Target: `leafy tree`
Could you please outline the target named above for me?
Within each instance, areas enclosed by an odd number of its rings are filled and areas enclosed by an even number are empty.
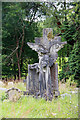
[[[36,30],[38,30],[37,25],[38,24],[33,22],[35,21],[26,21],[25,19],[27,14],[28,18],[30,14],[25,12],[26,7],[25,9],[22,9],[21,3],[3,3],[3,32],[3,55],[7,55],[7,58],[3,57],[3,74],[5,74],[5,68],[7,72],[7,75],[10,71],[11,75],[13,73],[16,78],[16,75],[18,75],[18,78],[20,81],[23,63],[23,60],[26,59],[26,55],[27,57],[29,56],[29,60],[30,58],[30,56],[34,58],[34,54],[37,56],[37,54],[33,53],[34,52],[29,52],[29,55],[28,53],[28,51],[32,51],[31,50],[27,45],[28,40],[29,41],[33,41],[34,39],[35,33],[36,35]],[[8,72],[6,68],[6,66],[8,68]],[[31,20],[31,15],[30,18]],[[30,5],[31,7],[31,4]],[[36,57],[35,58],[36,60]]]
[[[70,72],[70,76],[74,76],[73,77],[71,80],[77,81],[78,85],[77,83],[78,88],[80,85],[80,78],[79,80],[80,76],[80,54],[79,50],[80,46],[80,42],[76,42],[74,45],[73,50],[72,50],[70,55],[69,58],[69,66]]]
[[[25,69],[23,62],[24,63],[27,59],[28,61],[28,63],[33,63],[34,61],[37,62],[38,60],[37,53],[33,51],[27,46],[27,42],[30,41],[30,42],[34,42],[35,37],[39,37],[41,35],[38,24],[39,23],[35,22],[36,16],[39,17],[42,15],[43,15],[42,8],[42,4],[40,3],[31,2],[21,3],[14,3],[10,2],[12,3],[3,3],[2,6],[3,9],[2,16],[3,21],[2,19],[3,38],[2,37],[3,43],[3,74],[9,76],[15,75],[14,76],[15,80],[17,75],[19,80],[23,74],[23,70],[28,68],[27,67],[27,65]]]
[[[67,41],[67,45],[58,52],[59,60],[59,65],[62,71],[61,71],[59,76],[61,81],[64,77],[66,79],[71,77],[72,79],[72,76],[74,80],[78,80],[78,81],[78,85],[79,83],[78,77],[79,79],[79,53],[78,55],[79,47],[79,40],[80,36],[79,31],[80,28],[79,23],[80,2],[68,2],[65,0],[62,2],[41,2],[43,3],[37,2],[15,3],[3,3],[2,25],[3,35],[3,74],[8,75],[6,76],[10,76],[14,75],[15,80],[17,75],[19,80],[21,77],[22,76],[26,76],[27,72],[27,64],[33,64],[34,62],[38,62],[38,60],[37,53],[33,51],[27,46],[27,42],[30,41],[30,42],[34,42],[35,37],[40,37],[42,34],[42,28],[49,27],[53,28],[53,32],[54,36],[56,35],[61,36],[62,40],[63,41]],[[44,22],[40,20],[42,16],[44,18]],[[66,62],[65,56],[66,57],[68,57],[68,61]]]
[[[80,2],[76,3],[78,2],[70,4],[74,7],[69,11],[69,12],[67,16],[68,18],[67,22],[64,22],[63,27],[62,25],[62,29],[64,29],[64,33],[62,35],[63,39],[67,40],[67,56],[69,57],[68,62],[68,63],[61,65],[64,67],[62,67],[63,69],[60,73],[60,79],[67,78],[65,77],[71,78],[71,81],[76,81],[78,82],[78,86],[80,85],[79,78],[79,73],[80,75],[79,71],[80,71],[79,67],[80,69],[79,64],[80,66],[79,61],[80,63],[79,56],[79,49],[80,45],[79,38],[80,38],[79,31],[80,27],[79,26],[79,10]],[[65,70],[67,67],[68,65],[68,69],[65,73]]]

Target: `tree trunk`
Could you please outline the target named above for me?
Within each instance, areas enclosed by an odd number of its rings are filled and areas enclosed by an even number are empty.
[[[20,66],[19,53],[17,49],[16,55],[17,59],[18,71],[18,79],[19,81],[21,77]],[[18,48],[19,44],[19,40],[16,35],[16,45]]]
[[[20,80],[21,76],[20,65],[20,61],[18,55],[18,51],[16,54],[17,58],[17,62],[18,68],[18,80]]]
[[[17,63],[18,67],[18,80],[22,79],[21,78],[21,74],[20,67],[20,63],[18,59]]]
[[[21,65],[23,64],[21,62],[22,62],[21,57],[22,56],[23,43],[24,44],[24,29],[25,27],[23,27],[23,31],[21,35],[20,38],[17,38],[17,36],[16,36],[16,45],[17,45],[17,47],[19,47],[19,40],[21,38],[22,35],[22,43],[21,43],[20,51],[17,50],[17,52],[16,52],[16,57],[17,57],[17,65],[18,65],[18,80],[20,80],[21,79]],[[21,65],[20,65],[21,64]]]
[[[14,82],[16,79],[16,66],[15,62],[13,67],[14,75]]]

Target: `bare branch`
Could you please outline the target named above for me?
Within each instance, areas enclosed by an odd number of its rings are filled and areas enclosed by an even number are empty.
[[[4,61],[5,62],[15,53],[18,48],[18,47],[8,56],[7,57]]]

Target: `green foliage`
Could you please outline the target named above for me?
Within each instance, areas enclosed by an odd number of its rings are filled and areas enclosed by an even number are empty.
[[[69,79],[70,77],[70,84],[72,80],[74,83],[74,81],[77,82],[77,87],[79,87],[80,86],[80,82],[79,78],[80,74],[80,52],[79,54],[80,43],[78,42],[77,41],[74,45],[73,49],[69,55],[68,62],[65,62],[62,67],[62,70],[59,75],[60,80],[64,79],[62,78]]]
[[[70,72],[68,62],[64,62],[66,63],[62,66],[62,71],[60,71],[59,76],[60,81],[65,78],[65,82],[67,78],[68,80],[69,78]],[[64,73],[64,71],[65,71],[65,72]]]
[[[80,74],[80,55],[79,50],[80,46],[80,42],[76,42],[74,45],[73,50],[72,50],[70,55],[69,58],[69,67],[71,74],[70,73],[71,77],[73,74],[73,80],[77,80],[78,84],[77,86],[79,87],[80,86],[80,82],[79,78]]]
[[[76,45],[79,40],[80,36],[79,31],[80,27],[79,24],[80,2],[68,2],[68,4],[65,0],[64,2],[58,2],[55,4],[54,2],[46,3],[35,2],[17,3],[3,3],[2,10],[3,10],[2,15],[2,29],[3,37],[2,35],[3,45],[3,52],[2,50],[3,56],[3,61],[2,70],[4,77],[5,75],[8,77],[14,76],[15,79],[19,74],[18,61],[19,60],[21,76],[24,77],[26,77],[28,70],[27,66],[29,65],[27,64],[32,64],[36,62],[38,62],[38,57],[37,53],[28,47],[26,43],[29,42],[34,42],[35,37],[41,37],[42,35],[42,29],[45,28],[53,28],[53,36],[57,35],[55,34],[61,35],[62,41],[67,41],[67,45],[66,45],[58,52],[59,60],[59,66],[61,70],[59,77],[61,81],[63,78],[68,79],[66,78],[71,78],[72,80],[73,81],[79,78],[79,63],[78,59],[79,59],[78,53],[79,43]],[[23,27],[24,29],[24,41],[22,49],[21,57],[18,59],[17,58],[16,54],[17,52],[19,57],[20,55],[22,43],[22,39],[21,35],[23,35]],[[17,51],[13,53],[9,58],[9,56],[15,49],[17,46],[17,39],[19,40],[18,49]],[[69,58],[67,62],[65,61],[65,57],[69,57]],[[44,21],[41,21],[41,17],[45,18],[44,19]],[[36,22],[35,18],[38,18]],[[38,20],[39,18],[39,22]]]
[[[70,58],[68,58],[68,62],[66,64],[65,61],[62,65],[62,72],[61,70],[59,77],[61,81],[64,77],[65,80],[66,78],[70,79],[70,85],[73,81],[74,82],[76,83],[77,81],[77,87],[79,87],[80,85],[79,77],[80,75],[80,71],[79,73],[80,69],[80,61],[79,56],[80,56],[79,52],[80,44],[79,40],[80,36],[79,31],[80,27],[79,29],[79,9],[80,3],[74,2],[76,3],[71,4],[73,7],[69,12],[67,15],[67,20],[63,22],[63,24],[61,28],[61,30],[65,31],[62,33],[62,34],[63,39],[66,41],[67,41],[67,45],[65,50],[64,51],[64,52],[67,51],[65,55]],[[60,56],[60,53],[59,54]]]
[[[27,70],[28,63],[30,64],[38,61],[38,57],[36,52],[32,51],[27,45],[27,42],[34,42],[34,38],[40,36],[40,31],[38,31],[38,27],[39,29],[37,22],[34,22],[35,19],[32,19],[33,17],[35,18],[35,15],[37,11],[37,8],[34,8],[35,4],[38,8],[39,3],[34,3],[34,5],[31,3],[25,3],[27,4],[21,3],[3,3],[2,10],[3,10],[2,15],[2,29],[3,37],[2,35],[3,45],[3,50],[2,52],[3,56],[3,60],[2,71],[3,75],[6,75],[7,77],[14,76],[14,78],[19,75],[18,61],[19,61],[21,76],[23,76],[24,72],[23,70],[25,69]],[[25,67],[23,62],[27,60],[28,58],[29,60],[27,61],[29,61],[26,65]],[[34,12],[31,12],[32,8],[35,10],[32,11]],[[18,47],[18,48],[15,52],[16,47]],[[24,29],[24,33],[23,35],[23,31]],[[28,18],[27,19],[27,20],[24,19]],[[16,55],[17,53],[18,55],[18,56]],[[26,77],[27,73],[25,76]],[[24,35],[24,39],[23,37]]]
[[[5,94],[1,96],[1,101],[5,101],[3,100],[8,99],[8,94]]]

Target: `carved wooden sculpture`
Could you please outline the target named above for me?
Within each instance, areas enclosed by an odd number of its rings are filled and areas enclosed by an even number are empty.
[[[66,42],[61,42],[61,37],[57,36],[54,37],[54,39],[53,39],[53,35],[52,35],[53,33],[52,28],[45,28],[47,29],[43,29],[43,37],[39,38],[35,38],[35,43],[29,43],[29,42],[27,43],[30,48],[32,48],[32,50],[35,50],[38,54],[39,59],[39,63],[36,63],[32,65],[28,65],[28,69],[27,84],[27,90],[30,94],[39,95],[42,97],[46,97],[46,98],[51,100],[55,94],[55,96],[58,96],[59,95],[58,84],[58,65],[59,64],[55,63],[58,56],[57,52],[66,44],[68,43]]]

